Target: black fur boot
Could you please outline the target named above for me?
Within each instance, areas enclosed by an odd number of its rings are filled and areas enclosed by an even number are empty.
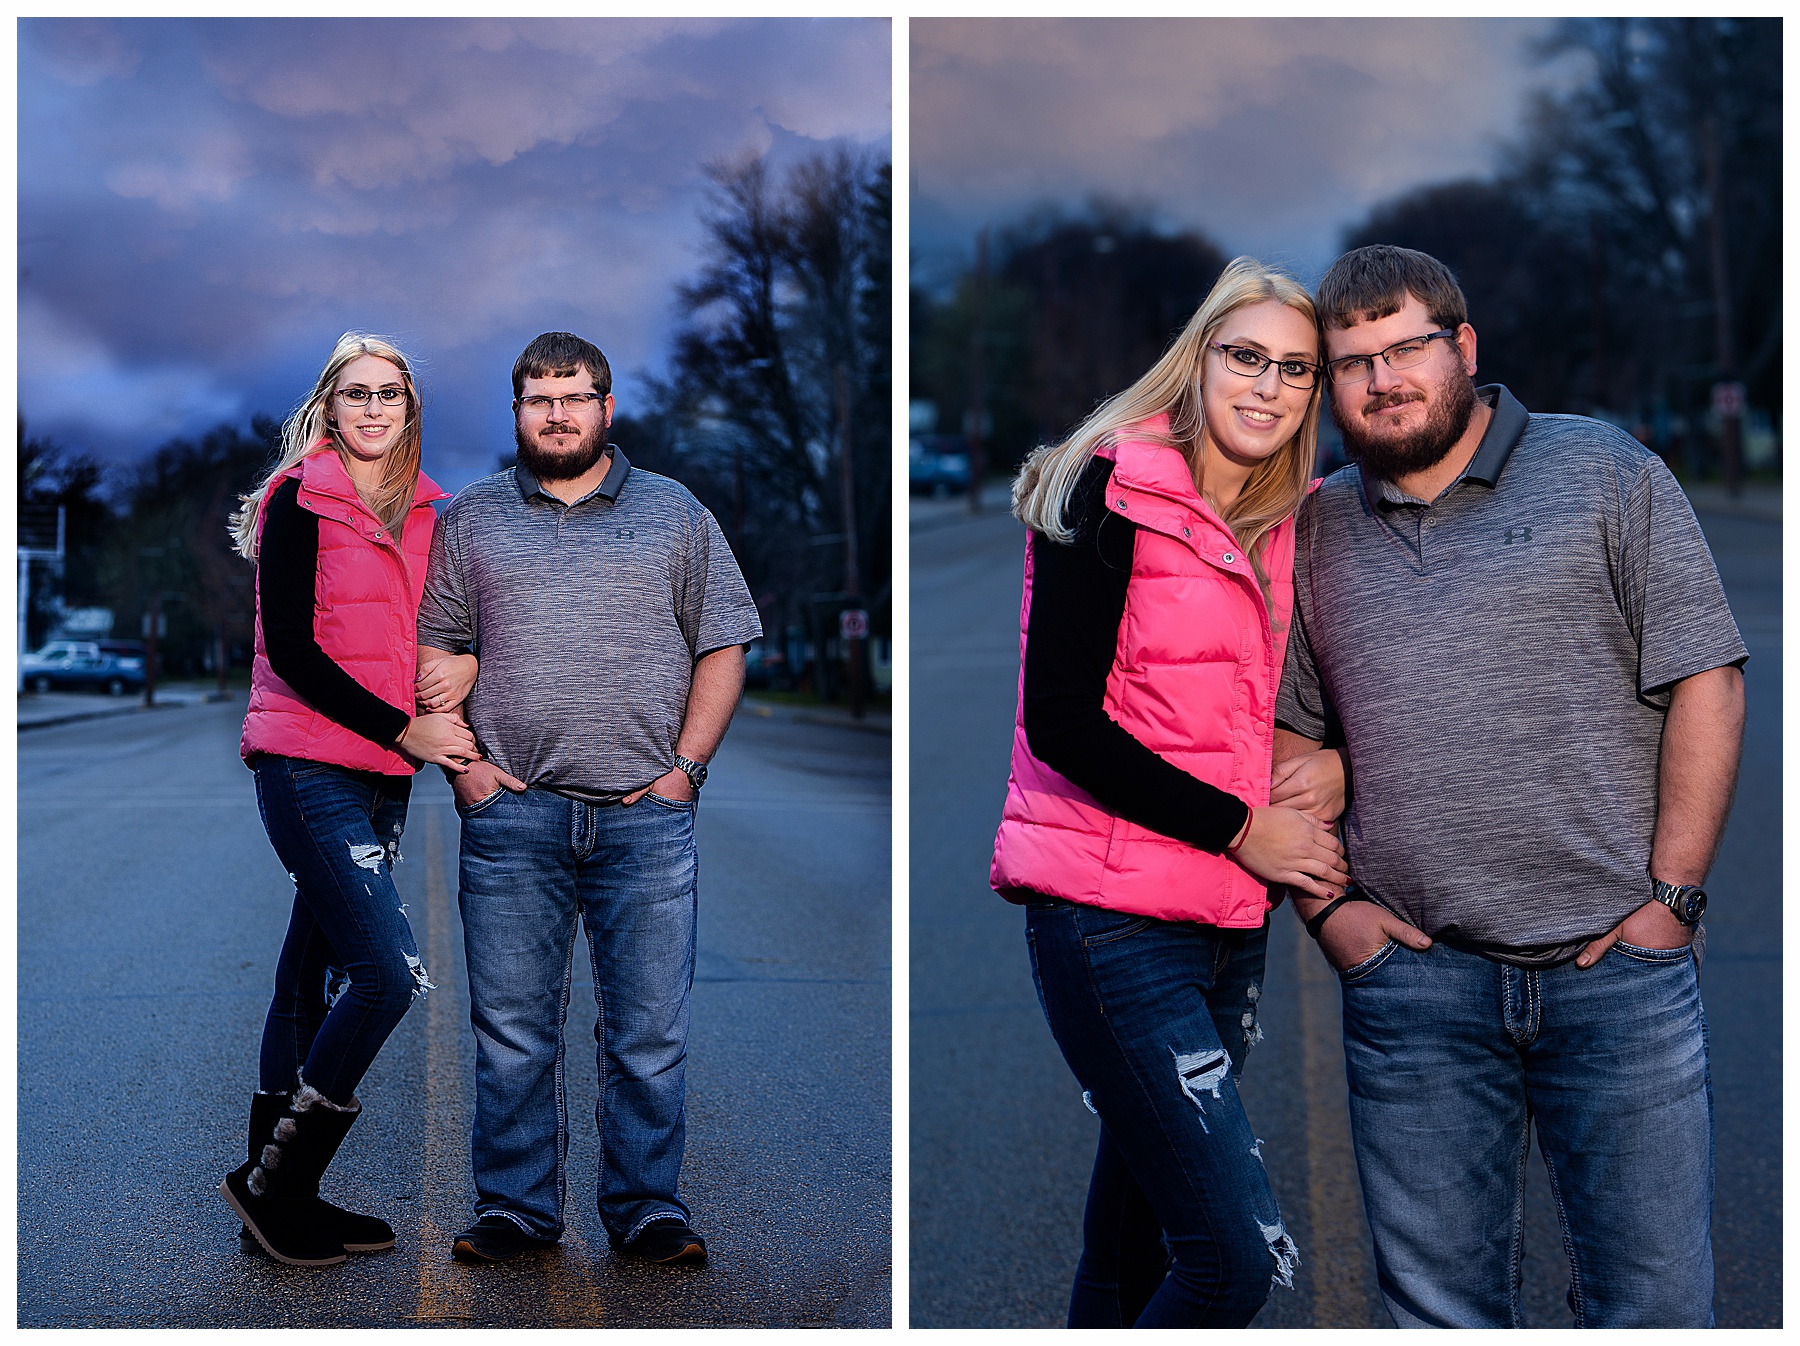
[[[266,1252],[286,1264],[301,1266],[329,1266],[344,1261],[346,1254],[334,1222],[317,1196],[319,1179],[360,1109],[353,1099],[351,1108],[340,1108],[303,1082],[275,1121],[270,1138],[256,1158],[228,1174],[218,1190]]]
[[[325,1218],[335,1227],[341,1244],[347,1253],[364,1253],[385,1251],[395,1246],[395,1234],[391,1227],[379,1218],[344,1209],[321,1199]],[[248,1134],[248,1158],[252,1166],[259,1160],[263,1147],[272,1140],[274,1126],[290,1102],[291,1093],[253,1093]],[[247,1226],[240,1226],[239,1249],[246,1254],[263,1255],[265,1250]]]

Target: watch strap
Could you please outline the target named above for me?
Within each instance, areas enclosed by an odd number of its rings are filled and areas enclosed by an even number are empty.
[[[1704,912],[1706,901],[1704,890],[1700,885],[1673,884],[1652,877],[1652,898],[1668,907],[1680,923],[1690,927],[1696,925]],[[1691,903],[1691,894],[1699,894],[1699,907],[1691,921],[1686,914]]]

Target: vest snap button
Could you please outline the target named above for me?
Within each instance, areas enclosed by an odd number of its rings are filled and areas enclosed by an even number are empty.
[[[1231,564],[1235,562],[1235,553],[1228,551],[1223,554],[1223,561],[1227,564]]]
[[[1184,538],[1191,538],[1191,529],[1184,526],[1182,530]]]

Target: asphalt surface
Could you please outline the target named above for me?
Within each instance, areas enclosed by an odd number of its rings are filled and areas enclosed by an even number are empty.
[[[414,1005],[358,1090],[365,1110],[325,1180],[325,1195],[388,1218],[400,1235],[397,1249],[321,1270],[294,1269],[237,1251],[237,1224],[215,1186],[240,1159],[261,1026],[291,896],[287,879],[260,827],[250,777],[236,758],[242,700],[40,728],[19,736],[18,1324],[29,1327],[420,1326],[886,1326],[891,1323],[890,908],[889,739],[746,707],[718,755],[699,815],[702,895],[688,1071],[688,1148],[681,1188],[712,1251],[708,1270],[660,1269],[613,1258],[594,1210],[594,1000],[586,953],[578,953],[567,1033],[570,1232],[557,1252],[471,1269],[449,1260],[449,1238],[472,1218],[468,1155],[473,1053],[455,888],[457,820],[438,772],[418,776],[396,878],[436,990]]]
[[[1062,1325],[1080,1242],[1080,1218],[1097,1129],[1041,1017],[1023,943],[1023,914],[989,892],[985,876],[1004,793],[1017,683],[1017,634],[1023,535],[992,491],[993,512],[972,520],[959,508],[917,509],[911,537],[912,627],[910,1324],[919,1327],[1050,1327]],[[1702,988],[1709,1022],[1717,1140],[1714,1232],[1718,1326],[1769,1327],[1781,1324],[1781,523],[1747,509],[1728,514],[1704,497],[1700,514],[1748,648],[1749,723],[1736,805],[1711,882]],[[1285,909],[1274,918],[1260,1022],[1266,1039],[1251,1056],[1241,1091],[1302,1262],[1292,1291],[1277,1287],[1254,1327],[1389,1327],[1379,1298],[1348,1133],[1337,980]],[[1523,1307],[1528,1327],[1570,1326],[1567,1263],[1541,1160],[1528,1165]]]

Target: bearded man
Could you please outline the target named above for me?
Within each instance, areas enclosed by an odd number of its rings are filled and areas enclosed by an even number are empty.
[[[553,1246],[563,1231],[567,1121],[563,1098],[562,1035],[577,918],[586,926],[599,1012],[599,1215],[615,1251],[654,1262],[704,1264],[707,1251],[676,1188],[685,1142],[685,1046],[694,963],[697,875],[694,817],[698,793],[744,686],[746,644],[762,633],[754,604],[716,521],[680,483],[634,467],[605,438],[614,411],[609,364],[596,346],[568,332],[537,336],[513,367],[517,466],[468,486],[444,513],[431,549],[419,622],[420,696],[428,705],[457,697],[436,664],[450,654],[475,653],[479,669],[465,709],[483,756],[451,781],[462,826],[459,889],[478,1063],[472,1149],[478,1220],[451,1244],[458,1261],[491,1263]]]
[[[1376,245],[1340,257],[1318,287],[1334,413],[1353,463],[1327,479],[1298,512],[1294,618],[1277,713],[1277,758],[1286,761],[1341,741],[1352,790],[1343,822],[1354,888],[1332,902],[1298,896],[1295,906],[1340,978],[1353,1139],[1385,1305],[1398,1326],[1518,1327],[1523,1171],[1534,1122],[1566,1233],[1575,1321],[1581,1326],[1698,1327],[1712,1324],[1712,1119],[1704,1021],[1697,983],[1704,882],[1730,810],[1742,736],[1744,648],[1692,509],[1664,463],[1614,426],[1578,416],[1530,414],[1502,385],[1474,386],[1477,340],[1453,275],[1425,253]]]

